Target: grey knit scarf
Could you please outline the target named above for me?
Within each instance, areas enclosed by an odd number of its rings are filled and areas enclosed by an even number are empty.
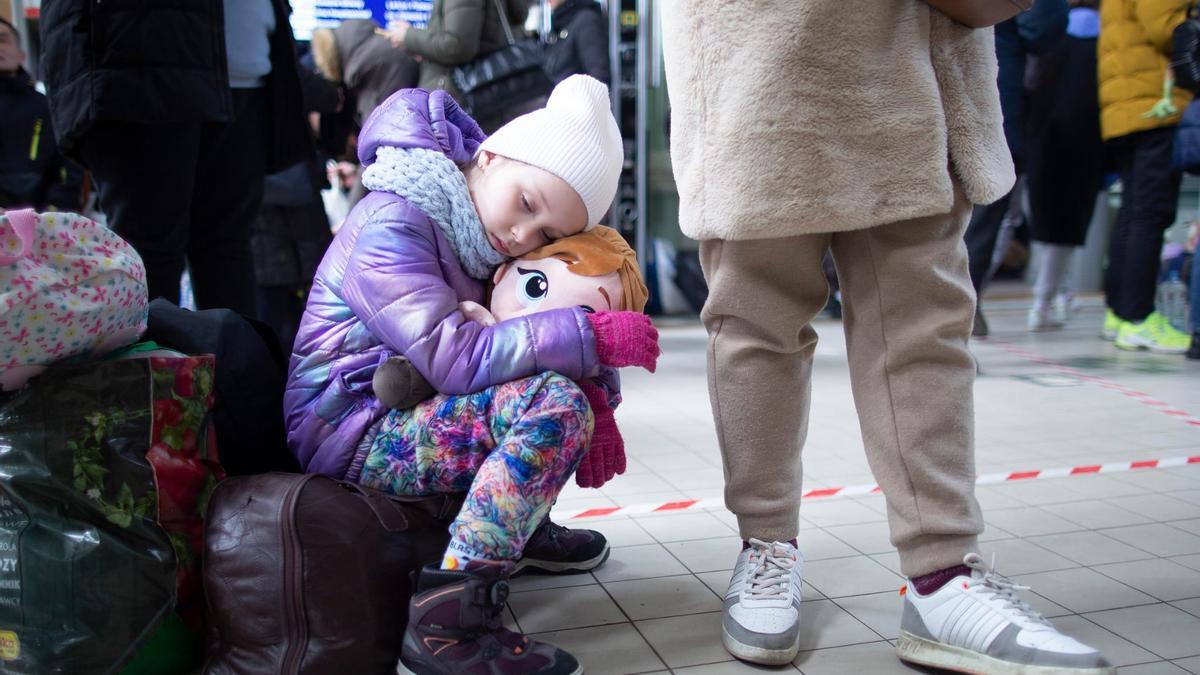
[[[376,161],[362,173],[362,183],[367,189],[394,193],[411,202],[434,220],[445,235],[467,274],[475,279],[488,280],[497,266],[508,259],[491,246],[471,199],[464,174],[455,163],[439,151],[414,148],[380,147],[377,152]]]

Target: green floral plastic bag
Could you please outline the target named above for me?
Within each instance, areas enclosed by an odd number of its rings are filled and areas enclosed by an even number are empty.
[[[200,635],[202,611],[198,552],[202,550],[203,511],[208,494],[221,476],[209,416],[212,406],[212,356],[140,358],[57,367],[30,381],[26,387],[0,400],[0,671],[18,673],[117,673],[163,623],[177,611],[187,629]]]

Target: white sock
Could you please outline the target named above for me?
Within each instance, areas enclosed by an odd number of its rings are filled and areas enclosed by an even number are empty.
[[[448,547],[445,552],[441,566],[441,569],[450,570],[464,570],[471,560],[487,558],[481,552],[473,550],[470,547],[456,539],[452,539]]]

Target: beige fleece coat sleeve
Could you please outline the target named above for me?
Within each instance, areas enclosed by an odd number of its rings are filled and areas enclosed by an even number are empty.
[[[665,64],[672,109],[672,163],[681,198],[680,221],[684,234],[697,239],[757,239],[850,230],[948,212],[954,201],[953,171],[973,203],[988,203],[1008,192],[1014,180],[1012,163],[1003,137],[992,30],[971,30],[954,23],[919,0],[747,0],[665,0],[662,7]]]

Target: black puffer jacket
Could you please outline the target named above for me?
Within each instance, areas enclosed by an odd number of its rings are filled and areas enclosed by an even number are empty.
[[[0,207],[7,208],[30,206],[40,211],[50,210],[77,211],[80,207],[81,169],[63,160],[55,141],[46,97],[35,90],[30,75],[19,69],[13,77],[0,76]]]
[[[60,146],[68,153],[95,122],[118,121],[151,124],[227,121],[231,112],[231,97],[227,71],[222,0],[42,0],[41,27],[43,76],[50,93],[50,106]],[[271,93],[271,170],[281,169],[307,157],[311,144],[302,111],[300,87],[295,68],[295,47],[289,23],[290,7],[286,0],[273,0],[277,27],[271,41],[272,70],[267,85]]]
[[[551,19],[551,31],[546,49],[546,68],[556,84],[574,73],[589,75],[611,86],[610,78],[609,41],[607,26],[599,4],[592,0],[568,0],[553,11]]]

